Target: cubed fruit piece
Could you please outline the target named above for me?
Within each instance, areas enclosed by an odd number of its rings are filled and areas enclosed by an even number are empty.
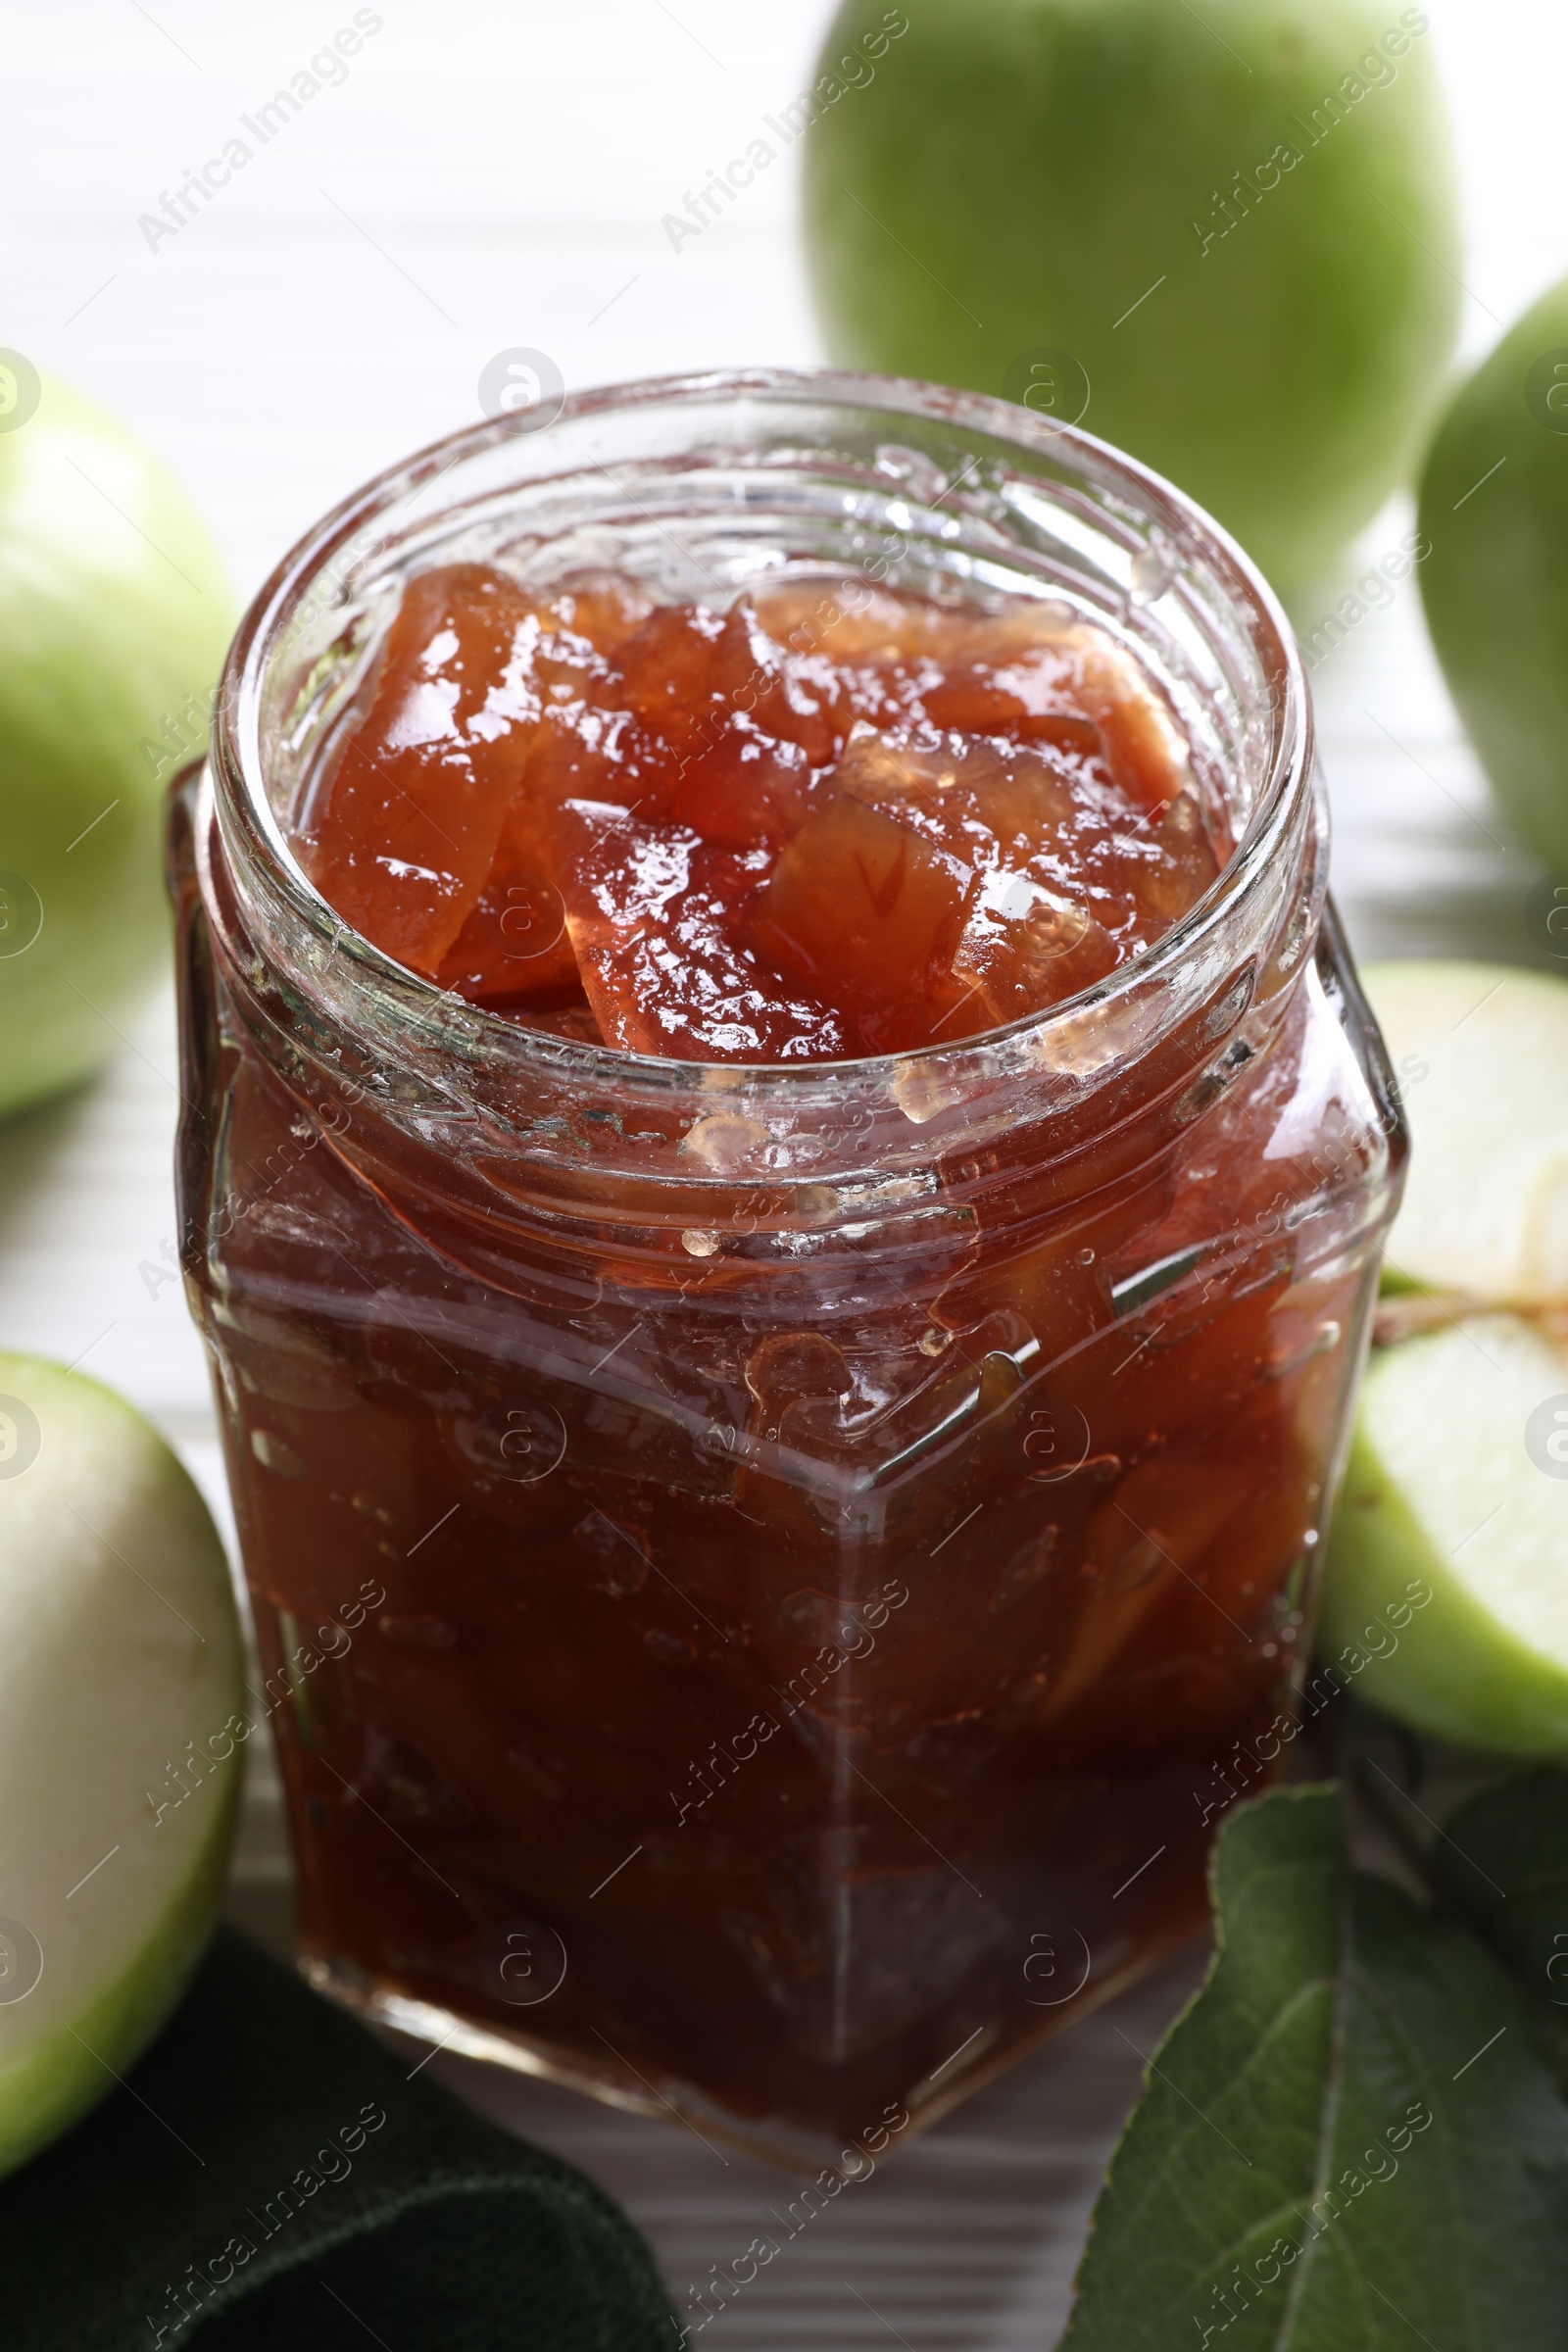
[[[547,701],[602,691],[612,673],[589,642],[564,632],[503,573],[467,564],[431,570],[409,583],[382,649],[369,711],[344,748],[304,827],[300,856],[312,880],[340,916],[394,958],[433,977],[491,871],[505,819]]]
[[[751,935],[760,955],[792,985],[809,990],[840,1009],[874,1052],[897,1052],[928,1043],[957,1009],[966,990],[954,980],[953,965],[978,878],[942,849],[850,793],[841,793],[810,815],[782,853],[759,901]]]
[[[438,984],[479,1004],[504,1002],[544,1005],[580,995],[576,961],[566,930],[563,898],[553,879],[524,864],[510,864],[501,858],[438,970]]]
[[[1018,865],[1060,850],[1074,823],[1074,802],[1070,783],[1059,768],[1033,748],[925,729],[876,731],[862,727],[854,734],[833,773],[832,783],[929,838],[963,864],[976,869]]]
[[[568,594],[529,605],[527,621],[519,631],[512,653],[514,666],[532,682],[546,708],[581,706],[610,707],[621,700],[618,670],[593,638],[575,625],[584,600]]]
[[[812,765],[823,766],[836,760],[856,716],[845,679],[828,656],[813,648],[785,648],[761,625],[751,598],[743,595],[731,609],[713,650],[710,690],[732,709],[750,716],[768,736],[800,746]]]
[[[573,577],[552,589],[547,605],[564,627],[588,640],[600,653],[611,657],[641,627],[654,610],[653,604],[628,577],[611,572],[593,572]]]
[[[997,868],[985,874],[954,959],[954,975],[969,992],[943,1030],[944,1036],[962,1036],[1047,1010],[1105,976],[1120,960],[1118,948],[1082,901],[1050,888],[1021,873]]]
[[[1100,627],[1064,618],[1065,608],[1016,596],[990,610],[960,608],[850,580],[789,581],[755,596],[759,617],[767,632],[869,677],[880,670],[886,682],[885,701],[857,694],[859,714],[886,725],[901,709],[912,722],[1052,742],[1083,759],[1103,755],[1113,779],[1143,809],[1161,809],[1190,779],[1182,738],[1138,662]]]
[[[981,877],[952,965],[960,1001],[940,1027],[943,1038],[956,1038],[1047,1008],[1102,977],[1118,961],[1118,950],[1083,901],[1030,867],[1060,862],[1071,842],[1076,814],[1072,787],[1058,765],[1035,747],[928,731],[894,730],[881,735],[867,729],[854,735],[831,780],[932,841]]]
[[[476,565],[432,570],[408,585],[382,650],[371,707],[344,750],[311,815],[301,851],[308,873],[337,913],[398,960],[431,974],[486,878],[541,706],[537,692],[497,686],[509,673],[513,645],[529,607],[512,582]]]
[[[952,666],[940,679],[919,685],[918,704],[930,723],[939,728],[988,735],[1008,735],[1024,743],[1047,745],[1087,768],[1098,765],[1102,777],[1114,778],[1115,768],[1100,726],[1083,712],[1048,705],[1041,709],[1031,691],[1021,693],[1011,670],[996,671],[982,662]]]
[[[797,831],[806,813],[813,773],[806,752],[796,743],[773,739],[742,712],[726,718],[716,740],[681,764],[670,805],[670,817],[717,846],[740,852],[764,846],[776,850]]]
[[[621,701],[644,724],[682,753],[702,748],[704,724],[718,726],[726,707],[715,701],[712,676],[716,646],[725,629],[725,616],[701,606],[656,606],[643,625],[617,649],[616,661],[622,681]]]
[[[856,719],[881,728],[925,722],[922,690],[942,678],[944,610],[916,597],[879,588],[854,577],[787,581],[753,592],[757,625],[787,650],[790,662],[809,674],[825,672],[839,681],[834,709],[842,732]]]
[[[760,1062],[843,1058],[863,1050],[826,1003],[798,993],[783,994],[771,974],[761,971],[741,937],[768,863],[765,850],[744,857],[704,842],[691,828],[651,824],[613,805],[566,802],[555,818],[556,869],[585,991],[607,1043],[625,1051],[693,1060]]]
[[[1135,869],[1130,878],[1132,898],[1152,935],[1187,912],[1218,877],[1219,863],[1195,793],[1185,790],[1171,802],[1152,838],[1155,857],[1149,865]]]
[[[523,800],[532,812],[540,870],[550,871],[550,841],[554,811],[568,799],[585,799],[637,809],[648,819],[665,817],[680,774],[681,759],[665,740],[630,711],[619,708],[591,708],[578,705],[546,710],[527,766]]]
[[[662,806],[674,771],[670,754],[628,713],[572,703],[544,710],[518,792],[509,809],[490,874],[437,975],[440,984],[481,1004],[514,1000],[544,1006],[582,993],[556,874],[552,823],[556,809],[570,797],[632,805]]]
[[[1004,722],[1008,732],[1028,734],[1042,727],[1048,734],[1059,713],[1069,712],[1093,722],[1102,740],[1112,779],[1141,808],[1157,812],[1192,782],[1184,741],[1138,662],[1101,628],[1082,623],[1054,629],[1021,599],[998,616],[975,623],[976,631],[994,630],[996,635],[976,646],[974,659],[989,669],[992,691],[1015,699],[1017,716]]]
[[[780,645],[803,654],[819,656],[834,664],[894,663],[910,658],[915,649],[918,607],[914,601],[855,576],[799,574],[753,589],[752,601],[759,625]]]

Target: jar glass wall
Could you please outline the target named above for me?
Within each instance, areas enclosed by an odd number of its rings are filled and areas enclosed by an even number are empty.
[[[185,1075],[180,1168],[184,1260],[215,1369],[232,1488],[300,1870],[304,1965],[338,1997],[419,2033],[817,2165],[927,2121],[1201,1926],[1206,1847],[1223,1807],[1283,1768],[1319,1544],[1404,1145],[1381,1054],[1323,898],[1325,845],[1301,669],[1277,607],[1232,545],[1177,493],[1097,443],[983,398],[850,375],[755,373],[584,394],[537,435],[505,420],[457,436],[352,500],[294,551],[255,605],[230,655],[210,765],[175,791],[171,855],[181,928]],[[531,1030],[430,988],[346,929],[304,879],[286,839],[362,694],[403,581],[437,562],[496,563],[531,586],[612,565],[661,598],[724,602],[763,574],[853,573],[961,602],[1026,594],[1098,620],[1136,656],[1185,732],[1197,780],[1241,843],[1217,884],[1157,945],[1061,1007],[952,1048],[839,1064],[708,1067],[618,1054]]]

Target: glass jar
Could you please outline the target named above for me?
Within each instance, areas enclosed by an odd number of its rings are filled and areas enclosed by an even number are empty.
[[[457,435],[362,491],[300,543],[256,601],[228,659],[210,763],[175,789],[172,835],[183,981],[182,1252],[214,1368],[241,1541],[299,1865],[302,1965],[320,1988],[383,2021],[783,2157],[841,2169],[935,2116],[1202,1928],[1206,1848],[1223,1806],[1282,1769],[1326,1514],[1404,1147],[1382,1052],[1324,900],[1325,836],[1302,668],[1278,607],[1235,546],[1173,489],[1091,439],[983,397],[854,375],[756,371],[580,394],[541,432],[507,418]],[[360,696],[403,581],[430,564],[497,562],[531,585],[613,564],[661,597],[718,600],[788,566],[858,572],[959,601],[1022,593],[1099,619],[1140,661],[1187,734],[1195,774],[1241,843],[1218,883],[1155,947],[1060,1007],[951,1048],[839,1064],[708,1067],[631,1056],[532,1031],[436,991],[347,930],[302,876],[285,832]]]

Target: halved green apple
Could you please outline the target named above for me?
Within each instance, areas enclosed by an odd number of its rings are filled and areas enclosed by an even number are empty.
[[[113,2088],[178,1999],[207,1940],[220,1890],[238,1790],[244,1723],[241,1634],[221,1544],[198,1491],[158,1434],[122,1399],[86,1378],[24,1356],[0,1354],[0,2173],[20,2163]]]
[[[1363,1387],[1354,1441],[1332,1533],[1319,1630],[1319,1649],[1372,1702],[1414,1728],[1464,1744],[1527,1755],[1568,1754],[1568,1360],[1545,1335],[1517,1316],[1478,1315],[1375,1353]]]
[[[1568,1298],[1568,980],[1510,967],[1456,961],[1413,961],[1369,967],[1361,978],[1386,1038],[1411,1131],[1412,1154],[1403,1201],[1390,1238],[1386,1263],[1396,1284],[1459,1294],[1490,1303],[1540,1306]]]

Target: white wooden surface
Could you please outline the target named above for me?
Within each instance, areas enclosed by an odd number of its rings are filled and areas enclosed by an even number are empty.
[[[827,10],[818,0],[388,0],[340,86],[324,88],[177,234],[150,248],[137,223],[354,19],[351,1],[67,0],[10,18],[0,137],[0,339],[74,379],[131,419],[180,465],[214,519],[242,598],[315,514],[378,466],[475,414],[478,371],[502,348],[544,349],[572,385],[712,364],[819,357],[792,234],[795,157],[782,158],[724,220],[673,254],[660,220],[803,87]],[[1098,2176],[1152,2041],[1194,1979],[1195,1957],[1085,2025],[829,2207],[704,2333],[716,2352],[843,2352],[895,2340],[940,2352],[997,2352],[1054,2340]],[[0,1343],[82,1361],[152,1413],[224,1510],[201,1355],[162,1251],[172,1233],[172,1023],[159,1002],[91,1090],[0,1131]],[[1533,960],[1524,906],[1537,872],[1493,808],[1437,680],[1409,583],[1325,661],[1314,676],[1337,824],[1336,890],[1361,956],[1447,952]],[[1435,37],[1454,100],[1471,217],[1463,344],[1474,356],[1568,261],[1560,109],[1568,69],[1568,22],[1550,0],[1437,0]],[[766,2226],[784,2183],[760,2166],[716,2157],[687,2134],[443,2057],[437,2071],[516,2128],[573,2157],[622,2199],[653,2239],[678,2301]],[[254,1774],[233,1900],[238,1914],[276,1936],[287,1916],[286,1861],[270,1775]],[[1371,529],[1358,570],[1393,547],[1408,518],[1396,509]]]

